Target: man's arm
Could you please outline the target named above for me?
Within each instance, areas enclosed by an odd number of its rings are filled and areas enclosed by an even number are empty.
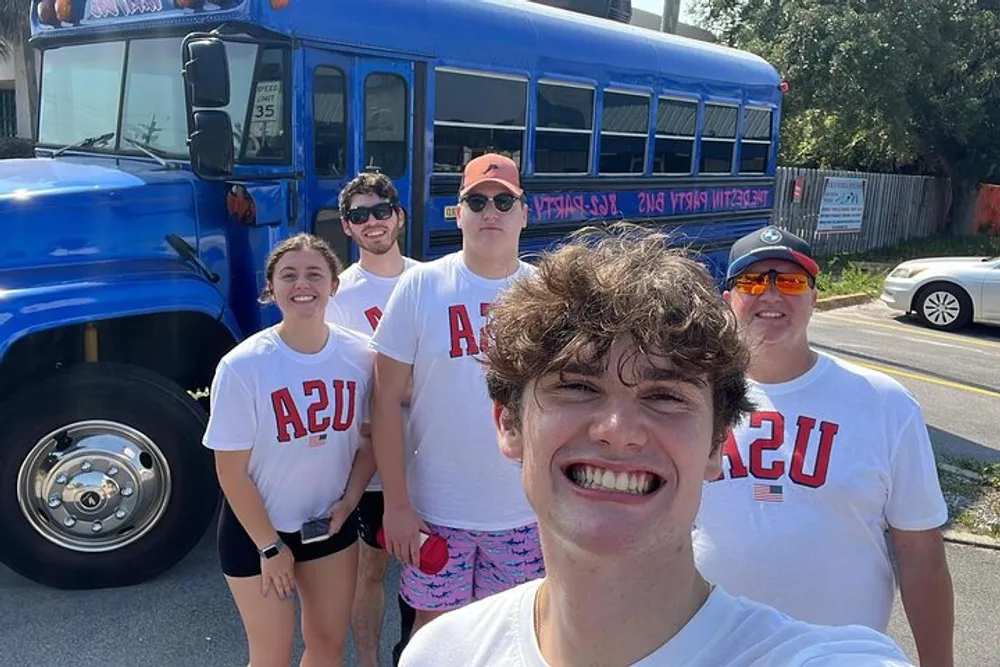
[[[377,467],[382,483],[385,508],[383,524],[387,550],[405,563],[416,565],[419,561],[419,529],[426,529],[414,513],[407,488],[403,408],[408,403],[412,366],[380,353],[376,356],[372,417],[371,421],[372,441]]]
[[[409,397],[409,382],[412,366],[401,362],[380,353],[376,356],[371,426],[372,441],[386,505],[396,507],[406,507],[410,505],[406,482],[404,447],[404,430],[402,410]]]
[[[954,603],[952,582],[947,563],[941,531],[937,529],[918,531],[906,531],[890,528],[891,543],[897,561],[902,602],[916,645],[921,667],[952,667],[954,663],[953,637],[954,629]]]

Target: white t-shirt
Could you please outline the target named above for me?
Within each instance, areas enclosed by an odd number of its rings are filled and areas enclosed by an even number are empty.
[[[359,263],[355,263],[338,275],[339,286],[335,296],[329,300],[326,312],[326,321],[369,335],[373,333],[384,311],[390,297],[401,275],[389,278],[378,276],[362,269]],[[420,263],[415,260],[404,256],[403,273]]]
[[[517,272],[508,278],[496,280],[481,278],[467,269],[460,251],[407,270],[393,292],[373,339],[373,345],[380,353],[414,367],[409,429],[415,453],[407,472],[408,488],[414,509],[425,521],[453,528],[494,531],[505,530],[534,523],[537,519],[523,492],[519,467],[500,453],[479,350],[486,338],[482,330],[488,308],[501,290],[517,278],[534,272],[534,267],[522,262]]]
[[[326,346],[317,354],[302,354],[288,347],[272,326],[244,340],[220,360],[211,388],[211,415],[202,443],[212,450],[251,450],[248,473],[259,490],[274,528],[280,532],[295,532],[311,517],[323,516],[344,493],[361,439],[360,426],[368,420],[368,402],[373,376],[374,353],[370,350],[370,337],[332,325]]]
[[[904,667],[911,665],[891,640],[869,628],[858,626],[832,628],[812,625],[797,621],[769,607],[731,595],[717,587],[701,608],[675,636],[648,656],[634,663],[633,667]],[[533,580],[441,616],[414,634],[401,656],[399,667],[548,667],[539,649],[534,630],[534,596],[542,580]]]
[[[800,620],[829,625],[863,624],[884,633],[888,625],[896,589],[886,534],[888,526],[913,532],[942,526],[948,518],[928,434],[919,405],[902,385],[885,375],[820,353],[818,362],[807,373],[791,381],[771,386],[750,382],[751,397],[759,409],[736,428],[723,454],[723,479],[706,483],[693,535],[696,562],[704,577],[734,593],[772,606]]]
[[[370,336],[375,330],[393,290],[399,280],[399,276],[389,278],[378,276],[362,269],[359,263],[355,263],[338,275],[340,285],[335,295],[328,303],[325,317],[327,321]],[[381,480],[376,472],[367,488],[368,491],[382,491]],[[420,262],[404,257],[403,273]],[[412,456],[409,446],[406,451],[408,461]],[[408,411],[404,409],[404,425],[408,418]]]

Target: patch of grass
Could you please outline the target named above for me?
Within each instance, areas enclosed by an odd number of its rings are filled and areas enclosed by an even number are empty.
[[[822,270],[817,282],[820,298],[826,297],[862,293],[875,298],[880,294],[885,277],[897,263],[911,259],[939,256],[1000,256],[1000,237],[983,234],[969,236],[940,235],[926,238],[908,240],[895,246],[857,253],[829,255],[817,258]]]
[[[816,280],[820,298],[827,297],[863,293],[874,297],[880,294],[886,272],[861,268],[853,263],[834,271],[827,271],[825,267]]]
[[[996,466],[973,461],[941,456],[941,462],[982,476],[981,480],[973,479],[948,469],[938,468],[939,479],[949,514],[949,522],[968,532],[996,538],[1000,536],[1000,487],[995,471]]]

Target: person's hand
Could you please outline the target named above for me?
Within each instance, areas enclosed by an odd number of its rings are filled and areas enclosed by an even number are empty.
[[[328,535],[333,535],[340,531],[346,521],[357,507],[357,503],[351,504],[346,499],[342,498],[331,507],[328,513],[329,520]]]
[[[272,590],[283,600],[291,599],[295,587],[294,570],[294,557],[287,545],[282,547],[278,554],[271,558],[261,557],[262,589],[263,596],[267,597]]]
[[[421,542],[419,534],[421,530],[429,534],[430,530],[423,521],[418,518],[412,507],[400,508],[392,508],[386,507],[383,518],[383,528],[386,551],[404,563],[415,567],[419,567]]]

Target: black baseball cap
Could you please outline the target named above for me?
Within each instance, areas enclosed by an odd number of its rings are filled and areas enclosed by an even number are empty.
[[[798,264],[814,279],[820,271],[819,265],[813,258],[810,245],[803,239],[787,231],[774,226],[769,226],[763,229],[755,231],[737,240],[731,248],[726,279],[727,281],[737,276],[753,263],[767,259],[782,259]]]

